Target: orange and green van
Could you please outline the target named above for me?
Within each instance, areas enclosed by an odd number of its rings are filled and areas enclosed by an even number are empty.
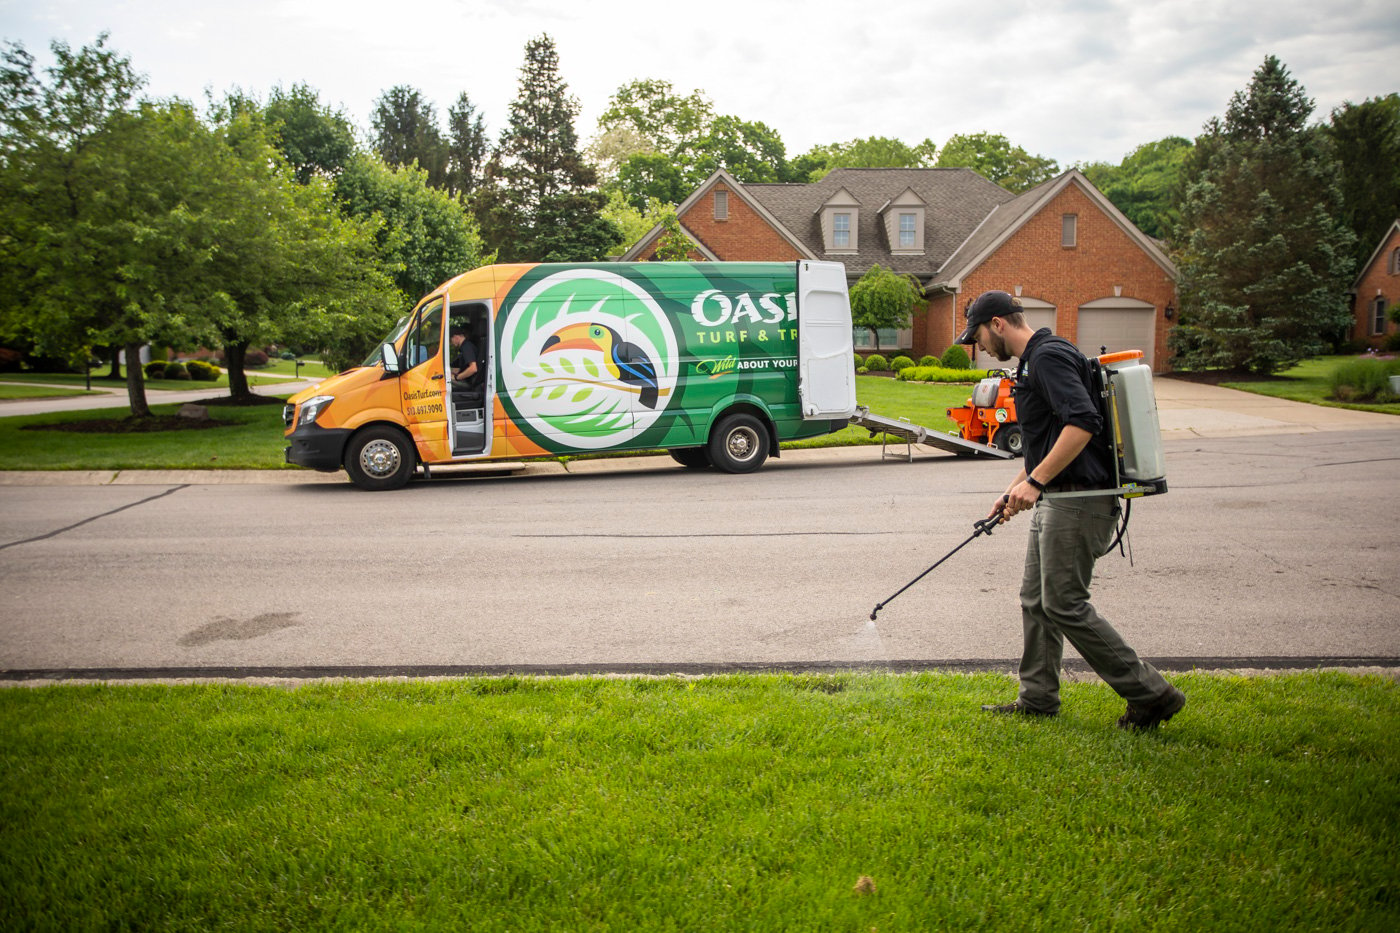
[[[667,450],[683,465],[741,474],[757,469],[782,441],[830,433],[845,427],[856,408],[851,319],[845,272],[841,263],[800,261],[780,263],[634,263],[497,265],[478,268],[450,280],[424,298],[365,362],[292,397],[284,411],[287,462],[323,471],[345,470],[354,483],[366,489],[397,489],[422,467],[607,451]],[[478,377],[453,380],[454,333],[462,333],[475,352]]]

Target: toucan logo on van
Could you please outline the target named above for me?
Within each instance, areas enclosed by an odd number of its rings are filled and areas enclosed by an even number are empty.
[[[613,273],[590,268],[558,271],[532,284],[515,302],[501,332],[503,402],[517,422],[545,439],[554,438],[581,449],[599,449],[627,443],[654,424],[674,394],[677,380],[677,341],[671,325],[657,301],[637,283]]]

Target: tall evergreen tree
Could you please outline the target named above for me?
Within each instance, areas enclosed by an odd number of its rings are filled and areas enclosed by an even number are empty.
[[[401,85],[390,89],[379,98],[371,118],[375,134],[374,149],[388,165],[398,167],[416,164],[426,172],[430,186],[441,188],[446,187],[448,176],[448,147],[439,130],[435,108],[415,88]]]
[[[509,121],[499,143],[499,168],[488,171],[499,179],[500,191],[483,197],[478,210],[488,242],[505,261],[588,261],[602,259],[621,242],[617,227],[601,215],[607,198],[595,189],[597,174],[580,153],[574,123],[579,107],[559,73],[558,56],[553,40],[546,34],[528,42],[516,100],[511,104]]]
[[[1357,104],[1347,102],[1333,111],[1327,131],[1335,147],[1342,174],[1342,184],[1345,207],[1344,219],[1357,238],[1353,256],[1358,265],[1368,259],[1390,226],[1400,215],[1400,94],[1393,93]]]
[[[1223,122],[1213,117],[1187,161],[1178,242],[1180,321],[1170,337],[1179,368],[1228,369],[1270,374],[1315,353],[1343,333],[1351,317],[1346,298],[1352,268],[1353,235],[1340,221],[1342,202],[1338,170],[1321,129],[1306,126],[1314,105],[1278,58],[1270,55],[1255,73],[1248,89],[1234,94]]]
[[[467,94],[463,91],[448,112],[448,166],[447,189],[451,194],[463,199],[468,198],[483,179],[490,152],[490,146],[485,126],[484,116],[477,110]]]

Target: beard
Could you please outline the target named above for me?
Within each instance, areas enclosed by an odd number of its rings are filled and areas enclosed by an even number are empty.
[[[1004,339],[995,333],[988,330],[985,343],[982,348],[1001,362],[1007,362],[1015,355],[1010,352]]]

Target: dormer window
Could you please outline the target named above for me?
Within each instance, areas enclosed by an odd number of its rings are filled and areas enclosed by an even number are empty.
[[[899,213],[899,220],[898,247],[903,249],[915,247],[916,221],[916,215],[912,213]]]
[[[714,191],[714,220],[719,221],[724,221],[728,219],[728,198],[729,192],[723,189],[719,189]]]
[[[925,202],[911,188],[906,188],[900,195],[887,202],[879,211],[891,252],[896,255],[920,255],[924,254],[925,230]]]
[[[859,213],[860,203],[843,187],[830,197],[817,211],[820,216],[824,250],[830,254],[855,254],[859,249]]]
[[[832,244],[835,249],[850,249],[851,231],[850,222],[851,214],[844,213],[833,213],[832,218],[833,225]]]

